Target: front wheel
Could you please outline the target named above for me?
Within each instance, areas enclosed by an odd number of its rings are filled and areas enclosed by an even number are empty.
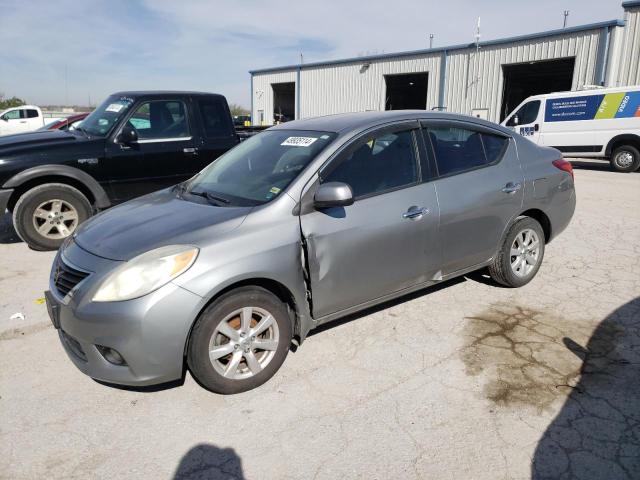
[[[507,287],[520,287],[530,282],[538,272],[544,256],[545,238],[541,225],[535,219],[528,217],[523,217],[516,220],[509,230],[498,253],[489,268],[489,273],[493,280]]]
[[[283,363],[288,353],[292,337],[292,325],[286,305],[265,289],[254,287],[242,287],[223,296],[207,308],[197,320],[190,337],[187,355],[187,362],[192,374],[201,385],[211,391],[223,394],[231,394],[250,390],[264,383],[274,375]]]
[[[640,151],[632,146],[624,145],[615,149],[612,153],[610,162],[611,164],[611,168],[615,171],[625,173],[633,172],[640,167]]]
[[[55,183],[50,183],[37,186],[25,192],[18,200],[13,210],[13,219],[14,227],[19,237],[33,249],[38,250],[55,250],[61,245],[65,238],[72,234],[80,224],[90,217],[92,213],[92,207],[87,198],[77,189],[67,184]]]

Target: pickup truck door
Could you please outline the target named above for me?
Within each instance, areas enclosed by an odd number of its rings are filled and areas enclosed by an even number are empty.
[[[0,131],[4,134],[14,134],[28,131],[28,120],[26,117],[26,110],[21,108],[17,108],[5,112],[0,120]]]
[[[194,158],[199,154],[194,134],[194,127],[189,116],[188,101],[184,98],[168,98],[143,101],[136,105],[112,138],[106,145],[105,159],[102,169],[109,182],[115,202],[120,202],[176,184],[190,177],[194,172]],[[118,136],[124,124],[132,126],[138,132],[138,141],[132,144],[125,145],[118,142]]]
[[[320,174],[320,179],[305,193],[303,199],[312,198],[318,183],[337,181],[349,184],[353,190],[355,201],[351,206],[325,209],[311,209],[300,216],[302,233],[305,239],[309,278],[312,295],[313,314],[316,319],[328,316],[426,282],[437,276],[440,260],[438,234],[439,209],[433,182],[426,182],[428,169],[421,168],[417,152],[423,150],[417,122],[408,122],[398,126],[366,134],[356,140]]]
[[[197,173],[240,142],[234,128],[226,101],[222,96],[211,95],[194,97],[192,112],[194,118],[192,124],[199,126],[200,138],[196,154],[192,158],[192,174]]]

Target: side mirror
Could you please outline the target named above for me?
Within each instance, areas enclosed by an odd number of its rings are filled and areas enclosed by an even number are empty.
[[[352,205],[354,202],[353,193],[351,188],[348,184],[340,182],[330,182],[320,185],[314,196],[314,207],[318,209]]]
[[[138,141],[138,135],[136,130],[132,126],[128,124],[125,124],[117,138],[118,143],[125,145],[129,145],[134,143]]]
[[[515,126],[519,125],[519,119],[517,115],[513,117],[513,125]]]

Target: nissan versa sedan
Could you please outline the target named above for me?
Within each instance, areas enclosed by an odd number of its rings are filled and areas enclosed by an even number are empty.
[[[138,386],[164,383],[181,379],[186,366],[201,385],[214,392],[229,394],[249,390],[267,381],[281,366],[292,344],[301,344],[311,329],[337,318],[475,270],[486,268],[495,282],[510,287],[524,286],[537,274],[543,260],[545,245],[565,229],[573,214],[576,203],[572,168],[555,149],[539,146],[505,128],[472,117],[420,111],[354,113],[295,121],[276,126],[238,145],[188,181],[120,205],[89,220],[64,242],[55,259],[46,296],[49,312],[68,357],[84,374],[107,383]]]

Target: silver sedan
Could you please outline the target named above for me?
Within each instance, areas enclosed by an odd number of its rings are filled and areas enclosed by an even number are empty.
[[[398,111],[347,114],[289,122],[246,140],[185,183],[131,201],[88,220],[61,248],[53,265],[47,299],[50,315],[69,357],[81,371],[100,381],[128,385],[148,385],[180,380],[187,368],[206,389],[225,394],[250,390],[269,380],[283,363],[292,344],[301,344],[311,329],[332,320],[474,270],[486,269],[496,283],[515,288],[530,282],[541,266],[546,245],[568,225],[576,206],[572,168],[555,149],[541,147],[503,127],[471,117],[421,111]]]

